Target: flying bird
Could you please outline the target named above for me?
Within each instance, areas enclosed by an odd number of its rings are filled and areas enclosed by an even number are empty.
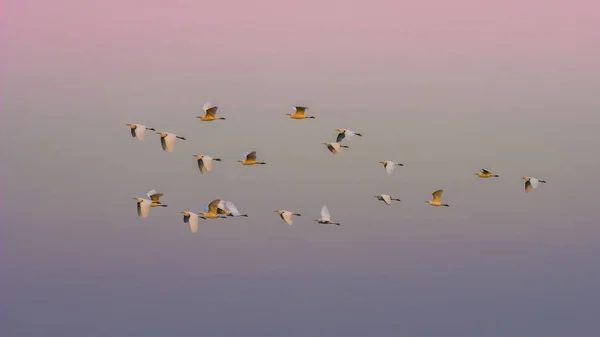
[[[397,166],[404,166],[403,164],[397,163],[390,161],[381,161],[380,164],[382,164],[386,171],[388,175],[391,175],[396,165]]]
[[[198,167],[199,169],[201,174],[204,174],[208,172],[212,171],[212,160],[220,162],[223,161],[219,158],[214,158],[209,156],[198,154],[194,154],[196,155],[192,155],[197,159]]]
[[[218,118],[214,116],[217,114],[218,106],[214,106],[209,102],[208,102],[203,105],[203,109],[206,115],[202,116],[196,116],[202,121],[213,121],[218,119],[220,120],[224,120],[227,118],[221,117]]]
[[[333,142],[334,143],[326,142],[321,143],[326,146],[329,151],[333,154],[338,154],[336,153],[340,152],[341,148],[349,148],[349,146],[343,145],[339,144],[341,143]]]
[[[474,174],[478,176],[480,178],[484,178],[499,177],[499,175],[495,174],[494,174],[489,170],[485,169],[481,169],[481,172],[475,173]]]
[[[336,142],[339,143],[344,139],[350,140],[354,135],[362,137],[362,134],[346,129],[337,129],[334,131],[338,132],[337,139],[336,137]]]
[[[185,212],[181,212],[183,215],[183,219],[184,223],[188,223],[191,231],[192,233],[196,233],[198,230],[198,224],[199,214],[187,211]]]
[[[143,125],[139,124],[125,124],[130,127],[131,137],[136,138],[141,141],[144,140],[144,137],[146,130],[150,130],[155,131],[155,129],[153,128],[147,127]]]
[[[394,198],[389,195],[385,194],[380,194],[382,195],[374,196],[374,197],[381,201],[382,201],[388,205],[392,204],[391,203],[391,201],[396,201],[400,202],[401,200],[397,198]]]
[[[251,151],[253,152],[248,152],[244,153],[244,160],[237,160],[243,165],[267,164],[264,162],[257,162],[256,160],[257,156],[256,155],[256,151]]]
[[[168,152],[172,152],[174,147],[175,141],[177,139],[186,140],[186,138],[185,137],[181,137],[175,134],[167,132],[155,132],[160,135],[161,139],[161,144],[164,151]]]
[[[275,210],[274,212],[278,213],[280,216],[287,224],[291,226],[293,223],[292,216],[301,216],[301,214],[291,212],[284,210]]]
[[[326,205],[323,205],[322,209],[321,210],[321,219],[313,220],[321,224],[330,224],[340,226],[340,223],[335,223],[331,221],[330,216],[331,218],[330,213]]]
[[[540,180],[533,177],[522,177],[521,179],[525,180],[525,192],[528,193],[532,191],[532,189],[534,189],[538,187],[539,183],[546,183],[546,181],[544,180]]]
[[[316,117],[312,116],[305,116],[305,110],[309,108],[307,107],[297,106],[293,108],[295,109],[295,111],[292,115],[292,113],[285,114],[288,115],[290,118],[295,119],[305,119],[310,118],[308,119],[313,119]]]
[[[220,199],[216,199],[212,201],[212,202],[208,204],[208,210],[199,214],[199,218],[206,219],[226,218],[226,216],[222,216],[218,215],[218,206],[221,201]]]
[[[436,190],[436,191],[432,193],[432,200],[430,200],[424,201],[427,203],[432,206],[440,207],[441,206],[450,207],[448,206],[450,205],[441,203],[441,199],[443,191],[443,190],[439,189],[441,190]]]
[[[160,203],[159,198],[164,194],[158,193],[154,190],[150,190],[146,195],[151,199],[147,199],[139,197],[133,197],[137,202],[137,210],[138,216],[143,217],[148,217],[151,207],[166,207],[168,206]]]

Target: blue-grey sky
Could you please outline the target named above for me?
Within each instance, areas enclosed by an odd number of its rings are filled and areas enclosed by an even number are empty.
[[[594,336],[599,334],[600,224],[597,201],[599,158],[600,23],[596,2],[498,2],[485,7],[461,0],[452,8],[440,8],[442,2],[343,4],[333,1],[309,2],[290,10],[266,0],[236,12],[236,1],[225,3],[110,1],[92,5],[70,0],[48,2],[6,1],[2,13],[0,79],[1,129],[0,200],[1,238],[0,331],[2,336],[366,336]],[[179,212],[198,211],[215,198],[229,199],[251,217],[200,222],[199,233],[191,234]],[[132,139],[125,123],[139,123],[186,137],[172,153],[162,152],[158,135],[149,133],[143,142]],[[163,192],[167,208],[152,209],[149,218],[137,218],[133,196],[142,196],[151,188]],[[333,140],[337,127],[362,132],[339,154],[333,155],[320,143]],[[206,124],[195,119],[206,100],[216,104],[225,120]],[[193,154],[202,153],[223,159],[208,175],[199,174]],[[322,204],[326,204],[340,227],[315,225]],[[296,105],[307,105],[315,120],[290,120],[286,115]],[[235,162],[252,149],[267,166],[245,167]],[[423,203],[440,187],[450,208],[433,208]],[[549,182],[525,195],[521,176],[533,176]],[[302,214],[290,228],[272,211],[282,208]],[[389,177],[379,163],[383,159],[404,163]],[[388,207],[372,197],[383,192],[403,200]],[[501,176],[497,179],[478,179],[472,174],[485,166]]]

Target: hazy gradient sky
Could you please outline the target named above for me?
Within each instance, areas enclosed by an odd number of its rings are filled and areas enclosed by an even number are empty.
[[[597,199],[600,138],[600,6],[597,1],[357,1],[278,1],[4,0],[1,11],[0,108],[1,239],[0,332],[1,336],[372,336],[548,337],[600,335],[600,218]],[[231,200],[251,218],[201,222],[199,233],[192,235],[178,212],[199,209],[216,197]],[[173,153],[162,152],[158,135],[148,134],[144,143],[132,139],[124,123],[140,123],[187,137],[188,142],[178,141]],[[153,188],[165,193],[166,209],[153,209],[149,218],[137,218],[133,199]],[[351,148],[333,157],[320,143],[334,139],[336,128],[349,128],[365,135],[350,141]],[[224,159],[210,174],[200,176],[192,153],[203,153]],[[228,120],[204,124],[194,118],[209,99]],[[316,120],[293,121],[285,116],[295,104],[308,105]],[[341,228],[313,224],[325,202]],[[246,168],[234,162],[251,149],[268,165]],[[273,211],[279,207],[304,214],[292,227],[285,225]],[[439,187],[451,208],[436,209],[422,203]],[[520,176],[543,178],[549,182],[526,196]],[[377,161],[392,160],[406,164],[388,177]],[[499,180],[481,180],[472,173],[486,166],[500,174]],[[400,197],[403,203],[386,206],[372,197],[383,192]]]

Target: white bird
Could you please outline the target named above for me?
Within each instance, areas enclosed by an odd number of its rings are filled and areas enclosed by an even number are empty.
[[[321,219],[313,220],[321,224],[331,224],[335,225],[340,226],[340,223],[336,223],[332,222],[330,218],[331,218],[330,213],[326,205],[323,205],[322,209],[321,210]]]
[[[426,200],[425,202],[432,206],[439,207],[441,206],[448,207],[450,206],[448,204],[444,204],[441,202],[441,198],[443,193],[443,190],[439,189],[441,190],[437,190],[432,193],[432,200]]]
[[[155,131],[155,129],[139,124],[125,124],[130,127],[131,137],[136,138],[141,141],[144,140],[144,137],[146,130],[150,130]]]
[[[301,214],[295,213],[289,211],[283,210],[275,210],[274,212],[278,213],[283,220],[289,225],[291,226],[293,224],[292,217],[293,216],[301,216]]]
[[[183,215],[183,219],[184,223],[188,223],[191,231],[192,233],[196,233],[198,230],[198,224],[199,214],[187,211],[185,212],[181,212]]]
[[[167,207],[167,205],[160,203],[159,199],[164,193],[158,193],[154,190],[150,190],[146,195],[151,199],[147,199],[139,197],[133,197],[137,202],[137,208],[138,216],[143,217],[148,217],[151,207]]]
[[[198,154],[194,154],[196,155],[192,155],[197,159],[198,167],[199,169],[201,174],[204,174],[211,171],[212,169],[212,160],[221,162],[222,160],[219,158],[213,158],[209,156]]]
[[[339,150],[342,148],[349,148],[349,146],[343,145],[339,144],[341,143],[333,142],[334,143],[326,142],[321,143],[326,146],[329,151],[333,154],[336,154],[341,151]]]
[[[336,142],[339,143],[344,139],[350,140],[354,135],[361,137],[362,137],[362,134],[354,132],[354,131],[347,129],[337,129],[334,131],[338,132],[337,139],[336,137]]]
[[[393,171],[395,166],[403,166],[403,164],[398,163],[390,161],[381,161],[380,164],[382,164],[386,171],[388,175],[391,175]]]
[[[382,195],[374,196],[374,197],[381,201],[382,201],[388,205],[392,204],[391,203],[391,201],[396,201],[400,202],[401,200],[397,198],[394,198],[389,195],[385,194],[380,194]]]
[[[248,217],[248,215],[246,214],[242,214],[239,212],[237,208],[231,201],[227,201],[221,200],[218,205],[218,211],[223,211],[222,213],[226,214],[227,216],[238,217]]]
[[[538,187],[539,183],[546,183],[546,181],[544,180],[540,180],[533,177],[522,177],[521,179],[525,180],[525,192],[528,193],[532,191],[532,189],[534,189]]]
[[[175,140],[178,139],[187,140],[185,139],[187,138],[178,136],[175,134],[167,132],[155,132],[160,135],[161,139],[161,144],[164,151],[168,152],[172,152],[174,147]]]

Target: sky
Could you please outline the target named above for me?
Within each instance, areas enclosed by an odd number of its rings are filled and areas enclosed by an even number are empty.
[[[4,0],[0,12],[0,192],[0,332],[2,336],[323,336],[549,336],[598,336],[597,318],[600,314],[600,218],[597,201],[600,136],[600,6],[597,1],[337,1],[146,1]],[[250,217],[200,222],[199,232],[192,235],[179,212],[199,210],[216,198],[231,200]],[[143,143],[131,138],[126,123],[139,123],[188,138],[177,142],[173,153],[162,152],[158,135],[148,133]],[[149,218],[138,218],[133,198],[153,189],[163,192],[166,208],[153,208]],[[348,141],[349,148],[334,156],[321,143],[334,140],[336,128],[347,128],[364,134]],[[224,159],[208,175],[200,175],[193,156],[197,152]],[[226,120],[203,124],[196,117],[207,100],[215,104]],[[448,208],[433,208],[424,203],[435,189],[443,189]],[[293,121],[286,116],[297,105],[305,105],[316,119]],[[313,223],[325,203],[340,227]],[[246,167],[235,162],[252,149],[266,165]],[[522,176],[531,176],[548,181],[531,193],[524,194]],[[273,212],[280,208],[303,214],[289,227]],[[378,162],[387,159],[405,164],[388,176]],[[501,176],[496,179],[478,179],[472,174],[485,166]],[[372,197],[385,192],[403,201],[387,206]]]

